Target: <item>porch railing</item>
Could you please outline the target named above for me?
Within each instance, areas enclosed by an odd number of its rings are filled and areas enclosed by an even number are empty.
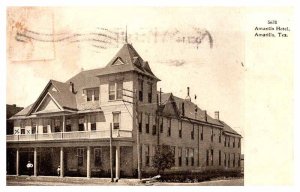
[[[60,140],[81,139],[105,139],[110,138],[110,133],[109,129],[104,131],[85,131],[65,132],[48,133],[38,134],[29,134],[11,135],[7,135],[6,138],[7,141],[33,141],[54,140]],[[132,138],[132,131],[124,130],[113,130],[112,135],[113,138]]]

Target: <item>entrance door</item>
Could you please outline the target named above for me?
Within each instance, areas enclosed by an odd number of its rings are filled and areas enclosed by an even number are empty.
[[[19,167],[20,175],[29,175],[28,171],[26,166],[29,160],[33,165],[34,155],[33,151],[20,151],[19,156],[20,154],[19,163]],[[33,173],[34,172],[30,173],[33,174]]]

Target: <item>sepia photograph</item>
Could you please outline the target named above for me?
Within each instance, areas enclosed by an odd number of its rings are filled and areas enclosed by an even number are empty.
[[[247,184],[290,184],[292,180],[293,158],[292,121],[293,99],[293,75],[292,50],[293,28],[291,18],[292,9],[286,7],[270,8],[258,8],[209,6],[179,7],[119,6],[54,7],[39,6],[7,6],[6,11],[6,159],[6,186],[215,186],[243,186]],[[264,62],[271,54],[278,63],[285,58],[286,66],[270,67],[267,60],[263,66],[257,60]],[[268,48],[281,43],[284,49],[282,55],[276,55]],[[278,111],[273,106],[284,107],[285,111]],[[277,161],[268,161],[281,153]],[[277,147],[268,153],[270,146]],[[276,103],[284,97],[284,103]],[[269,51],[262,54],[261,49]],[[281,92],[284,86],[286,92]],[[283,123],[286,129],[282,131]]]

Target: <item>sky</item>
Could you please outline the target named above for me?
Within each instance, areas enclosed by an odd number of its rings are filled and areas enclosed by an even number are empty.
[[[148,61],[153,73],[162,80],[158,83],[158,88],[162,88],[162,92],[171,92],[175,95],[184,98],[186,97],[186,88],[190,87],[192,99],[202,110],[207,110],[209,115],[214,116],[214,111],[220,111],[220,119],[225,121],[243,135],[244,119],[244,77],[246,72],[244,57],[245,46],[244,34],[242,26],[243,16],[241,9],[216,7],[181,8],[171,7],[166,8],[150,7],[91,7],[47,8],[17,7],[8,9],[7,36],[7,104],[16,104],[23,107],[30,105],[35,101],[50,79],[53,79],[64,82],[81,71],[91,69],[104,67],[121,47],[125,40],[126,26],[128,40],[144,60]],[[197,101],[193,98],[197,94]]]

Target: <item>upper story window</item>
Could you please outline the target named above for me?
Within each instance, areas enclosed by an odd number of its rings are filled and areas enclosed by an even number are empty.
[[[167,120],[169,121],[168,124],[168,134],[166,135],[171,136],[171,123],[172,119],[170,118]]]
[[[202,141],[203,139],[203,126],[201,126],[201,135],[200,136]]]
[[[219,143],[221,143],[221,134],[222,136],[221,132],[222,133],[220,128],[219,133]]]
[[[163,117],[161,118],[160,127],[160,133],[163,133]]]
[[[85,120],[84,117],[79,117],[78,124],[78,131],[84,131],[84,124]]]
[[[86,95],[87,101],[98,101],[99,99],[99,88],[88,88],[90,89],[86,89]]]
[[[233,138],[233,148],[235,148],[235,138]]]
[[[96,130],[96,115],[91,115],[90,120],[91,126],[91,130],[94,131]]]
[[[241,144],[241,138],[239,138],[238,143],[238,148],[240,148]]]
[[[156,117],[153,117],[154,119],[152,127],[152,135],[156,135],[157,130],[155,129],[157,129],[156,124]]]
[[[66,132],[70,132],[72,128],[70,127],[72,127],[71,124],[71,119],[66,119]]]
[[[194,123],[192,126],[191,137],[191,139],[194,140]]]
[[[117,82],[110,82],[109,85],[109,100],[118,100],[122,99],[123,95],[123,82],[119,81]]]
[[[142,132],[142,122],[143,114],[141,111],[138,115],[138,127],[139,125],[138,129],[139,127],[139,132]]]
[[[25,120],[21,120],[20,123],[21,130],[21,134],[25,134]]]
[[[32,134],[36,134],[37,130],[37,123],[35,119],[34,118],[31,122],[31,126],[32,128],[31,132]]]
[[[55,122],[54,126],[55,130],[55,132],[61,132],[61,120],[59,119],[55,119],[55,121],[53,122]]]
[[[119,129],[120,127],[120,112],[113,112],[113,128],[115,129]]]
[[[139,101],[141,101],[142,103],[143,99],[143,87],[144,81],[141,79],[139,79],[138,82],[138,93]]]
[[[213,128],[211,130],[211,142],[213,142],[214,137]]]
[[[182,138],[182,121],[180,121],[179,130],[179,138]]]
[[[152,83],[148,83],[148,102],[151,103],[152,103]]]
[[[150,121],[150,114],[146,114],[146,133],[149,133]]]

